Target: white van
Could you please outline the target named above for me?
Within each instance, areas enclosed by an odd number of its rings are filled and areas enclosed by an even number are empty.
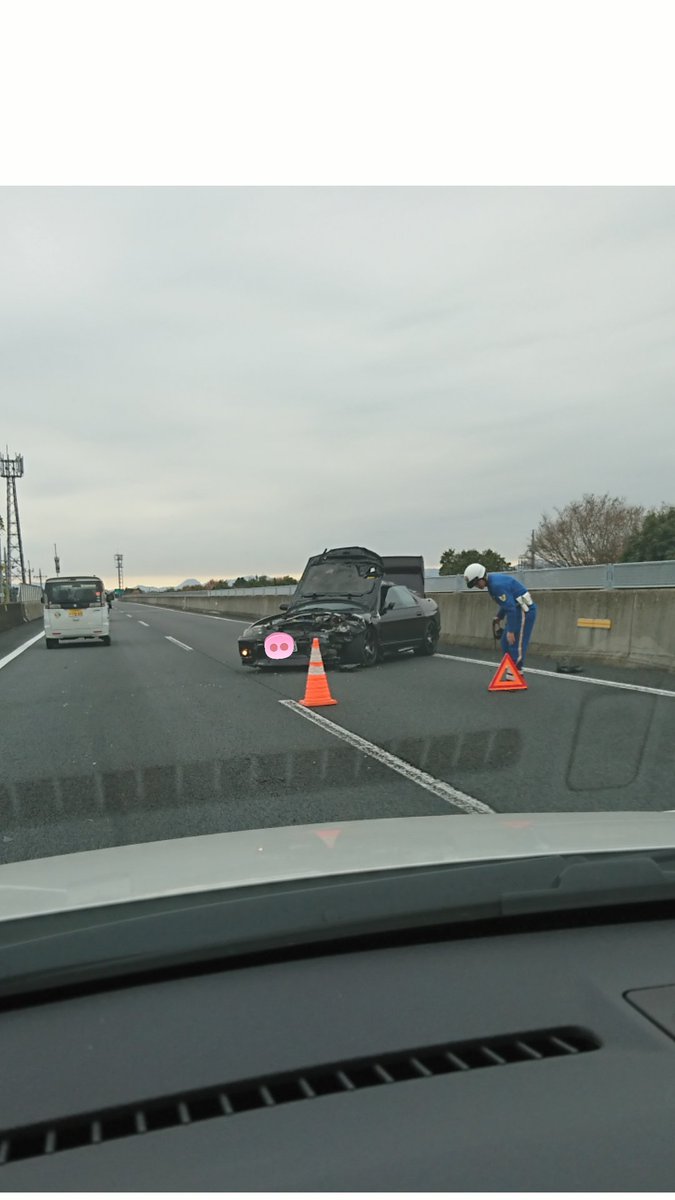
[[[100,578],[92,576],[59,576],[46,580],[43,594],[45,639],[46,649],[56,648],[60,642],[84,639],[99,639],[107,646],[111,645],[110,628],[110,618],[103,584]]]

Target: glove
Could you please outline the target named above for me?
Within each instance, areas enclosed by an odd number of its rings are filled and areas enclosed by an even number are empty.
[[[495,640],[500,639],[503,633],[503,628],[500,622],[499,618],[495,617],[492,622],[493,634]]]

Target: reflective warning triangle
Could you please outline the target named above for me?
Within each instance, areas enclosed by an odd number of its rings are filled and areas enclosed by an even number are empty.
[[[332,848],[337,840],[342,830],[315,830],[316,835],[329,847]]]
[[[522,674],[507,652],[504,656],[488,688],[489,691],[499,691],[526,690],[528,686]]]

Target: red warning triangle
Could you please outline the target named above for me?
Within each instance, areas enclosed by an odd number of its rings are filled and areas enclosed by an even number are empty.
[[[523,676],[507,652],[503,658],[488,688],[489,691],[507,691],[527,689],[527,684]]]
[[[329,847],[332,848],[337,840],[342,830],[336,829],[338,830],[315,830],[316,835]]]

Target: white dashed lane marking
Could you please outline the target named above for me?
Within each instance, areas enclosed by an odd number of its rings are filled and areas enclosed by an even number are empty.
[[[466,813],[477,814],[489,814],[495,812],[488,805],[405,761],[356,734],[333,723],[314,711],[303,707],[293,700],[280,700],[281,704],[316,724],[339,739],[349,744],[418,785]]]
[[[172,637],[168,635],[165,635],[166,639],[187,651],[192,651],[193,648]]]
[[[242,629],[258,618],[252,617],[248,619],[244,618],[231,618],[205,613],[197,613],[161,606],[148,604],[142,606],[145,608],[152,608],[158,611],[186,617],[195,617],[199,619],[208,619],[220,621],[224,621],[238,624]]]

